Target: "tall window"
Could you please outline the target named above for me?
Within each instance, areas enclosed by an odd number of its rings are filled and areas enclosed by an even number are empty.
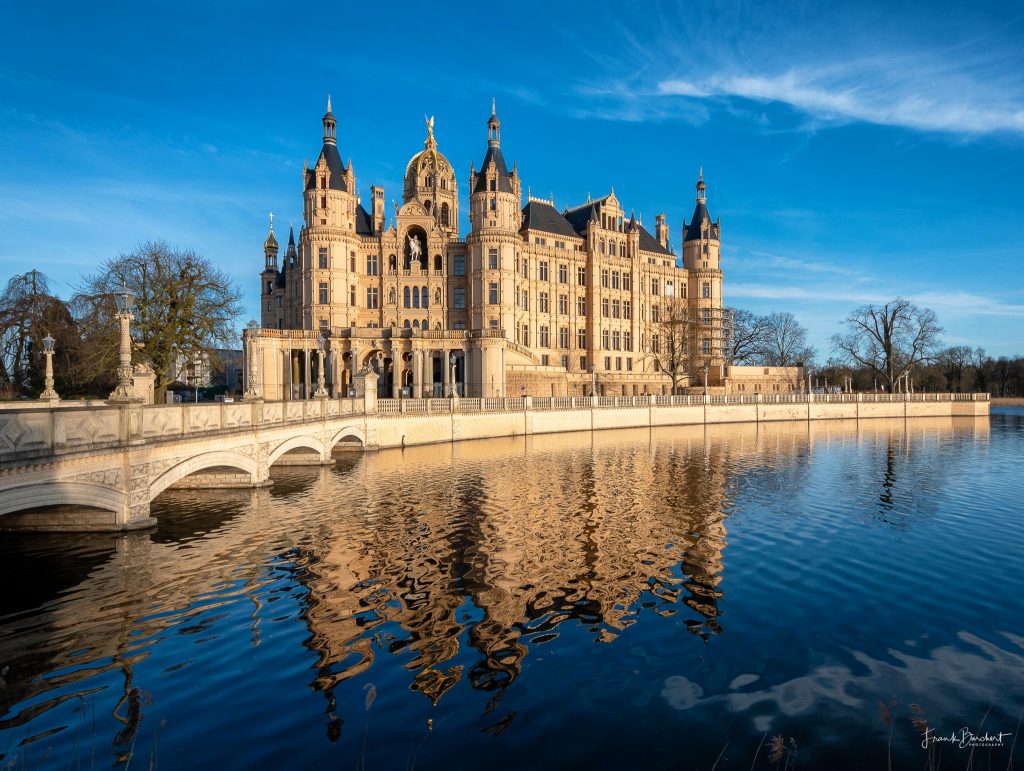
[[[490,282],[488,286],[488,302],[492,305],[497,305],[499,302],[499,291],[497,282]]]
[[[538,262],[538,280],[545,281],[549,281],[548,266],[548,262],[543,260]]]
[[[522,326],[522,344],[527,346],[530,344],[529,335],[529,325],[524,323]]]
[[[366,291],[367,303],[366,308],[375,309],[379,308],[379,289],[376,287],[368,287]]]
[[[651,339],[651,349],[653,353],[658,354],[660,353],[660,335],[654,334]]]
[[[711,298],[711,287],[709,282],[703,282],[702,293],[703,298]]]
[[[499,266],[499,257],[497,248],[489,248],[488,253],[488,259],[489,269],[497,270]]]
[[[702,353],[705,355],[709,355],[711,352],[711,348],[710,339],[705,336],[702,340]]]
[[[586,316],[587,314],[586,298],[583,296],[577,296],[577,315],[582,316]]]
[[[465,309],[466,305],[466,289],[463,287],[456,287],[453,291],[453,307],[456,309]]]
[[[521,292],[521,306],[523,310],[529,310],[529,299],[528,290],[524,288]]]
[[[561,262],[558,266],[558,279],[559,283],[568,283],[568,265]]]
[[[605,329],[601,331],[602,349],[608,350],[610,346],[610,341],[609,330]]]
[[[435,273],[439,274],[443,272],[443,259],[441,255],[437,254],[434,259],[434,267]]]
[[[421,303],[421,307],[425,309],[429,307],[429,300],[428,287],[424,286],[420,288]]]
[[[456,254],[453,258],[453,272],[455,276],[465,276],[465,254]]]
[[[356,253],[351,251],[350,256],[350,272],[355,273],[356,271]]]
[[[448,226],[449,224],[450,214],[449,207],[447,202],[443,202],[441,206],[440,213],[440,221],[442,226]],[[445,180],[442,178],[442,189],[444,186]]]
[[[611,276],[611,289],[619,289],[620,283],[620,273],[617,271],[612,271]]]
[[[610,317],[609,306],[609,298],[602,298],[601,302],[602,316],[606,318]]]
[[[658,305],[651,305],[651,321],[656,323],[660,321],[660,309]]]
[[[704,325],[710,325],[711,321],[711,308],[702,308],[702,321]]]
[[[622,277],[622,290],[631,290],[631,275],[627,272],[623,272]]]
[[[323,269],[327,269],[329,267],[328,262],[328,247],[319,247],[319,268]]]
[[[632,306],[630,300],[622,300],[622,317],[627,320],[631,320],[632,316]]]
[[[620,331],[616,330],[612,332],[612,348],[615,350],[621,350],[621,340]]]
[[[417,287],[413,286],[411,290],[412,308],[420,308],[420,294]]]
[[[367,275],[372,276],[378,275],[379,264],[378,263],[378,257],[375,253],[367,256],[366,261],[366,267]]]
[[[560,294],[558,302],[558,312],[561,314],[568,314],[568,295]]]
[[[403,288],[403,307],[410,308],[411,306],[410,287],[407,286]]]
[[[538,308],[539,312],[544,313],[549,312],[549,296],[547,292],[540,292],[538,299]]]
[[[356,298],[356,288],[354,285],[350,287],[350,301],[349,299],[350,306],[354,307],[357,305]]]
[[[539,328],[539,347],[544,348],[549,347],[550,340],[549,339],[549,329],[547,325],[541,325]]]
[[[619,299],[614,299],[611,303],[612,317],[617,319],[621,317],[621,305]]]
[[[577,267],[577,284],[582,286],[586,285],[586,267]]]
[[[633,351],[633,340],[631,331],[623,331],[623,349],[627,351]]]
[[[577,347],[581,349],[587,349],[587,343],[586,328],[581,328],[577,330]]]
[[[318,299],[320,304],[325,305],[329,303],[328,284],[325,282],[319,282],[319,288]]]
[[[659,295],[659,282],[657,278],[651,278],[651,295]]]
[[[601,274],[601,285],[604,289],[609,287],[609,271],[606,269],[602,269]]]
[[[569,331],[568,327],[561,327],[559,330],[559,348],[565,349],[569,348]]]

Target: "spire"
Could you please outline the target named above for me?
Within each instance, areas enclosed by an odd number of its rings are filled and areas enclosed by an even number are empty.
[[[289,239],[288,243],[291,247],[295,245],[294,232],[293,223],[290,223],[289,230]]]
[[[698,203],[702,203],[706,202],[706,186],[703,179],[702,168],[700,166],[699,177],[696,187],[696,200]]]
[[[437,144],[433,133],[434,121],[434,116],[428,117],[424,115],[425,122],[427,127],[427,138],[424,143],[425,149],[430,150],[436,150]]]
[[[336,144],[336,121],[331,109],[331,98],[328,94],[327,110],[322,119],[324,130],[324,144]]]
[[[492,113],[487,123],[488,129],[488,140],[489,146],[496,147],[500,146],[500,120],[497,118],[496,111],[495,101],[492,97]]]
[[[273,226],[273,212],[269,212],[269,219],[270,224],[269,229],[269,233],[264,245],[268,258],[272,252],[275,256],[278,249],[278,243],[275,236]]]

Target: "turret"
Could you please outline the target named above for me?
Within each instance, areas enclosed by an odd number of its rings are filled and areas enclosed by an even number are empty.
[[[665,213],[661,213],[656,216],[656,236],[657,240],[663,247],[668,248],[669,234]]]
[[[384,229],[385,207],[384,188],[376,186],[371,186],[373,233],[378,236]]]
[[[260,311],[261,325],[265,327],[276,327],[274,298],[278,280],[278,265],[277,261],[278,249],[278,243],[273,230],[273,213],[270,213],[270,229],[264,244],[265,266],[260,275],[261,289],[261,298]]]
[[[265,256],[265,269],[277,271],[277,258],[279,247],[273,229],[273,213],[271,212],[269,216],[270,220],[269,232],[264,244]]]
[[[696,203],[694,213],[688,226],[684,222],[683,235],[683,251],[684,267],[691,270],[705,269],[718,270],[720,266],[719,260],[720,240],[720,222],[711,220],[707,207],[706,188],[701,169],[696,187]]]

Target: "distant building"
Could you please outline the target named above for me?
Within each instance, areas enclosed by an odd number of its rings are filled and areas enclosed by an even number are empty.
[[[720,223],[710,216],[702,173],[697,181],[695,211],[682,233],[682,260],[670,250],[667,218],[658,214],[653,235],[614,193],[559,211],[551,200],[528,196],[524,207],[517,165],[509,169],[501,151],[501,124],[494,109],[487,121],[487,145],[479,171],[473,165],[468,176],[470,233],[458,235],[458,182],[451,163],[439,150],[430,118],[424,148],[407,163],[401,203],[388,218],[383,188],[371,186],[369,211],[358,197],[353,163],[344,163],[337,145],[336,120],[327,102],[320,156],[303,174],[304,221],[297,238],[291,228],[282,262],[271,219],[261,276],[261,328],[253,343],[259,350],[259,385],[265,398],[308,398],[316,387],[319,368],[317,336],[327,337],[324,378],[331,394],[346,394],[358,370],[375,369],[381,397],[444,395],[455,389],[469,396],[588,395],[593,381],[600,395],[667,394],[671,384],[659,356],[667,306],[681,302],[695,321],[689,334],[690,366],[682,385],[707,385],[721,392],[726,386],[731,314],[723,306],[723,279],[720,267]],[[780,387],[759,370],[758,386]]]
[[[228,390],[241,394],[242,389],[243,365],[243,350],[233,349],[215,349],[208,354],[194,359],[179,354],[168,377],[168,390],[187,390],[224,387]]]

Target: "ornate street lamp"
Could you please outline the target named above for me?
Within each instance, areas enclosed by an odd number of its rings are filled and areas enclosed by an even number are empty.
[[[592,364],[589,369],[590,369],[591,379],[591,390],[590,395],[593,399],[596,395],[596,365]]]
[[[705,360],[703,368],[704,378],[703,395],[707,397],[708,391],[708,375],[710,367],[710,360],[706,359]]]
[[[325,399],[330,396],[325,387],[325,351],[326,339],[323,332],[316,337],[319,354],[319,361],[317,383],[317,387],[313,397],[319,399]]]
[[[42,341],[44,346],[45,364],[45,387],[39,398],[43,401],[56,402],[60,398],[54,388],[54,382],[52,360],[54,349],[55,340],[51,335],[47,334]]]
[[[129,403],[142,401],[135,393],[132,378],[130,323],[134,318],[132,311],[135,296],[122,281],[122,289],[114,292],[114,296],[117,309],[116,317],[120,325],[120,338],[119,365],[117,369],[118,384],[107,400],[113,403]]]
[[[457,360],[455,354],[451,353],[449,362],[450,370],[449,384],[450,390],[450,396],[454,399],[457,395],[457,391],[455,379],[456,365]]]

